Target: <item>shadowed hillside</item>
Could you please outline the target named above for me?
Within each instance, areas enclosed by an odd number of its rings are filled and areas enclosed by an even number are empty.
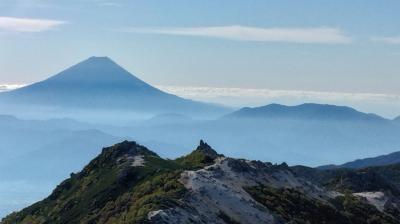
[[[370,167],[375,166],[382,166],[400,163],[400,152],[395,152],[388,154],[375,157],[362,159],[358,159],[354,161],[348,162],[341,165],[331,165],[321,166],[317,168],[324,169],[328,169],[347,168],[351,168],[353,169]]]

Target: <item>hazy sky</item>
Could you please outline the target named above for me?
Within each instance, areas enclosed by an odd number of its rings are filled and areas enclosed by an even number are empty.
[[[400,113],[400,0],[278,0],[274,1],[260,0],[203,0],[199,1],[177,0],[125,0],[74,0],[57,1],[35,0],[0,0],[0,84],[12,84],[29,83],[44,79],[90,56],[108,56],[145,81],[155,85],[182,87],[217,87],[226,91],[233,88],[285,91],[296,95],[300,91],[310,93],[327,92],[345,94],[364,94],[363,97],[383,93],[387,109],[379,112],[391,116]],[[361,108],[367,110],[371,107],[364,104]],[[389,111],[392,104],[396,110]]]

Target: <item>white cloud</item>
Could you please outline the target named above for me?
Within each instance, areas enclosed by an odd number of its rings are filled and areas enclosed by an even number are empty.
[[[376,42],[391,44],[400,44],[400,36],[396,36],[392,37],[375,37],[371,38],[371,41]]]
[[[178,35],[185,36],[196,36],[220,38],[241,41],[272,42],[312,43],[328,43],[333,44],[338,43],[340,44],[349,43],[353,40],[344,34],[340,29],[327,27],[307,28],[266,28],[252,27],[234,25],[234,26],[197,27],[187,27],[151,28],[129,27],[122,30],[128,32],[150,34]]]
[[[305,100],[325,100],[329,101],[336,100],[354,100],[361,101],[365,100],[372,101],[400,101],[400,95],[390,94],[364,93],[327,92],[296,90],[280,90],[262,89],[240,88],[209,87],[196,87],[164,86],[157,86],[158,88],[171,93],[190,98],[197,98],[201,97],[206,98],[225,97],[246,98],[260,98],[265,101],[268,100],[282,98],[289,98]]]
[[[122,7],[122,4],[115,2],[101,2],[100,1],[99,6],[108,7]]]
[[[123,4],[116,0],[88,0],[88,1],[96,4],[101,7],[122,7],[123,5]]]
[[[245,88],[208,87],[180,86],[171,86],[157,85],[156,87],[166,92],[190,99],[201,101],[221,104],[234,107],[255,106],[265,105],[271,103],[278,103],[290,105],[295,105],[308,102],[317,103],[343,105],[351,106],[366,112],[373,112],[388,117],[397,117],[400,113],[400,95],[396,94],[361,93],[312,91],[298,90],[275,90],[267,89]],[[27,84],[0,84],[0,92],[7,91],[25,86]]]
[[[23,87],[23,86],[27,86],[24,84],[0,84],[0,92],[5,91],[7,91]]]
[[[363,111],[377,113],[389,117],[394,117],[400,115],[400,95],[392,94],[363,93],[330,92],[295,90],[279,90],[263,89],[241,88],[207,87],[175,86],[156,86],[161,90],[186,98],[200,101],[216,103],[234,107],[255,106],[265,105],[271,103],[278,103],[290,105],[295,105],[308,102],[317,103],[343,105],[354,107]]]
[[[65,21],[52,20],[40,19],[20,18],[12,17],[0,17],[0,30],[14,31],[21,32],[38,32],[45,31],[66,23]]]

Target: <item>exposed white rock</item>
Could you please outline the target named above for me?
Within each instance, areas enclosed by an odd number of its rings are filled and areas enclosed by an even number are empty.
[[[137,155],[139,156],[135,156],[133,157],[133,161],[131,165],[131,166],[136,167],[140,166],[144,166],[144,161],[145,163],[144,156],[142,155]]]
[[[164,214],[163,210],[155,210],[157,211],[152,211],[148,213],[148,219],[150,220],[155,216],[159,215],[163,216],[165,213]]]
[[[384,192],[377,191],[379,192],[363,192],[355,193],[352,195],[357,196],[366,199],[367,202],[372,205],[376,207],[379,211],[383,211],[385,206],[389,199],[390,198],[386,196]]]
[[[190,191],[184,198],[182,202],[184,206],[165,210],[161,213],[152,213],[150,219],[156,223],[209,223],[224,224],[225,222],[221,216],[228,217],[233,220],[243,224],[249,223],[285,223],[282,219],[276,216],[267,208],[256,201],[244,190],[245,187],[256,186],[261,184],[279,188],[295,188],[310,197],[323,202],[338,195],[336,192],[328,192],[316,186],[305,180],[294,176],[289,169],[281,168],[277,168],[261,162],[242,160],[237,160],[226,158],[218,158],[213,165],[208,166],[202,169],[194,171],[184,171],[181,175],[180,182]]]
[[[219,214],[213,214],[216,211],[221,211],[233,219],[241,222],[242,223],[277,223],[276,218],[269,213],[267,208],[256,202],[243,188],[243,186],[248,186],[255,185],[255,183],[252,179],[247,180],[231,170],[226,161],[220,159],[216,164],[197,171],[187,171],[182,173],[180,181],[184,184],[185,187],[191,191],[191,195],[189,203],[194,207],[199,214],[211,214],[217,219]]]

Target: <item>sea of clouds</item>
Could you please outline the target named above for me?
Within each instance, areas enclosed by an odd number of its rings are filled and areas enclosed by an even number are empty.
[[[393,118],[400,115],[400,95],[392,94],[368,93],[325,92],[317,91],[295,90],[280,90],[266,89],[244,88],[205,87],[181,86],[156,86],[161,90],[186,98],[225,105],[233,107],[256,106],[260,106],[272,103],[277,103],[289,105],[295,105],[305,103],[317,103],[350,106],[365,112],[375,113],[389,118]]]
[[[237,108],[248,106],[251,107],[260,106],[272,103],[277,103],[289,105],[295,105],[303,103],[317,103],[341,105],[353,107],[364,112],[375,113],[388,118],[393,118],[400,115],[400,95],[393,94],[371,93],[357,93],[335,92],[310,91],[304,90],[281,90],[253,88],[238,88],[216,87],[175,86],[171,86],[157,85],[156,87],[166,92],[190,99],[224,105]],[[8,91],[25,86],[27,84],[0,84],[0,92]]]

